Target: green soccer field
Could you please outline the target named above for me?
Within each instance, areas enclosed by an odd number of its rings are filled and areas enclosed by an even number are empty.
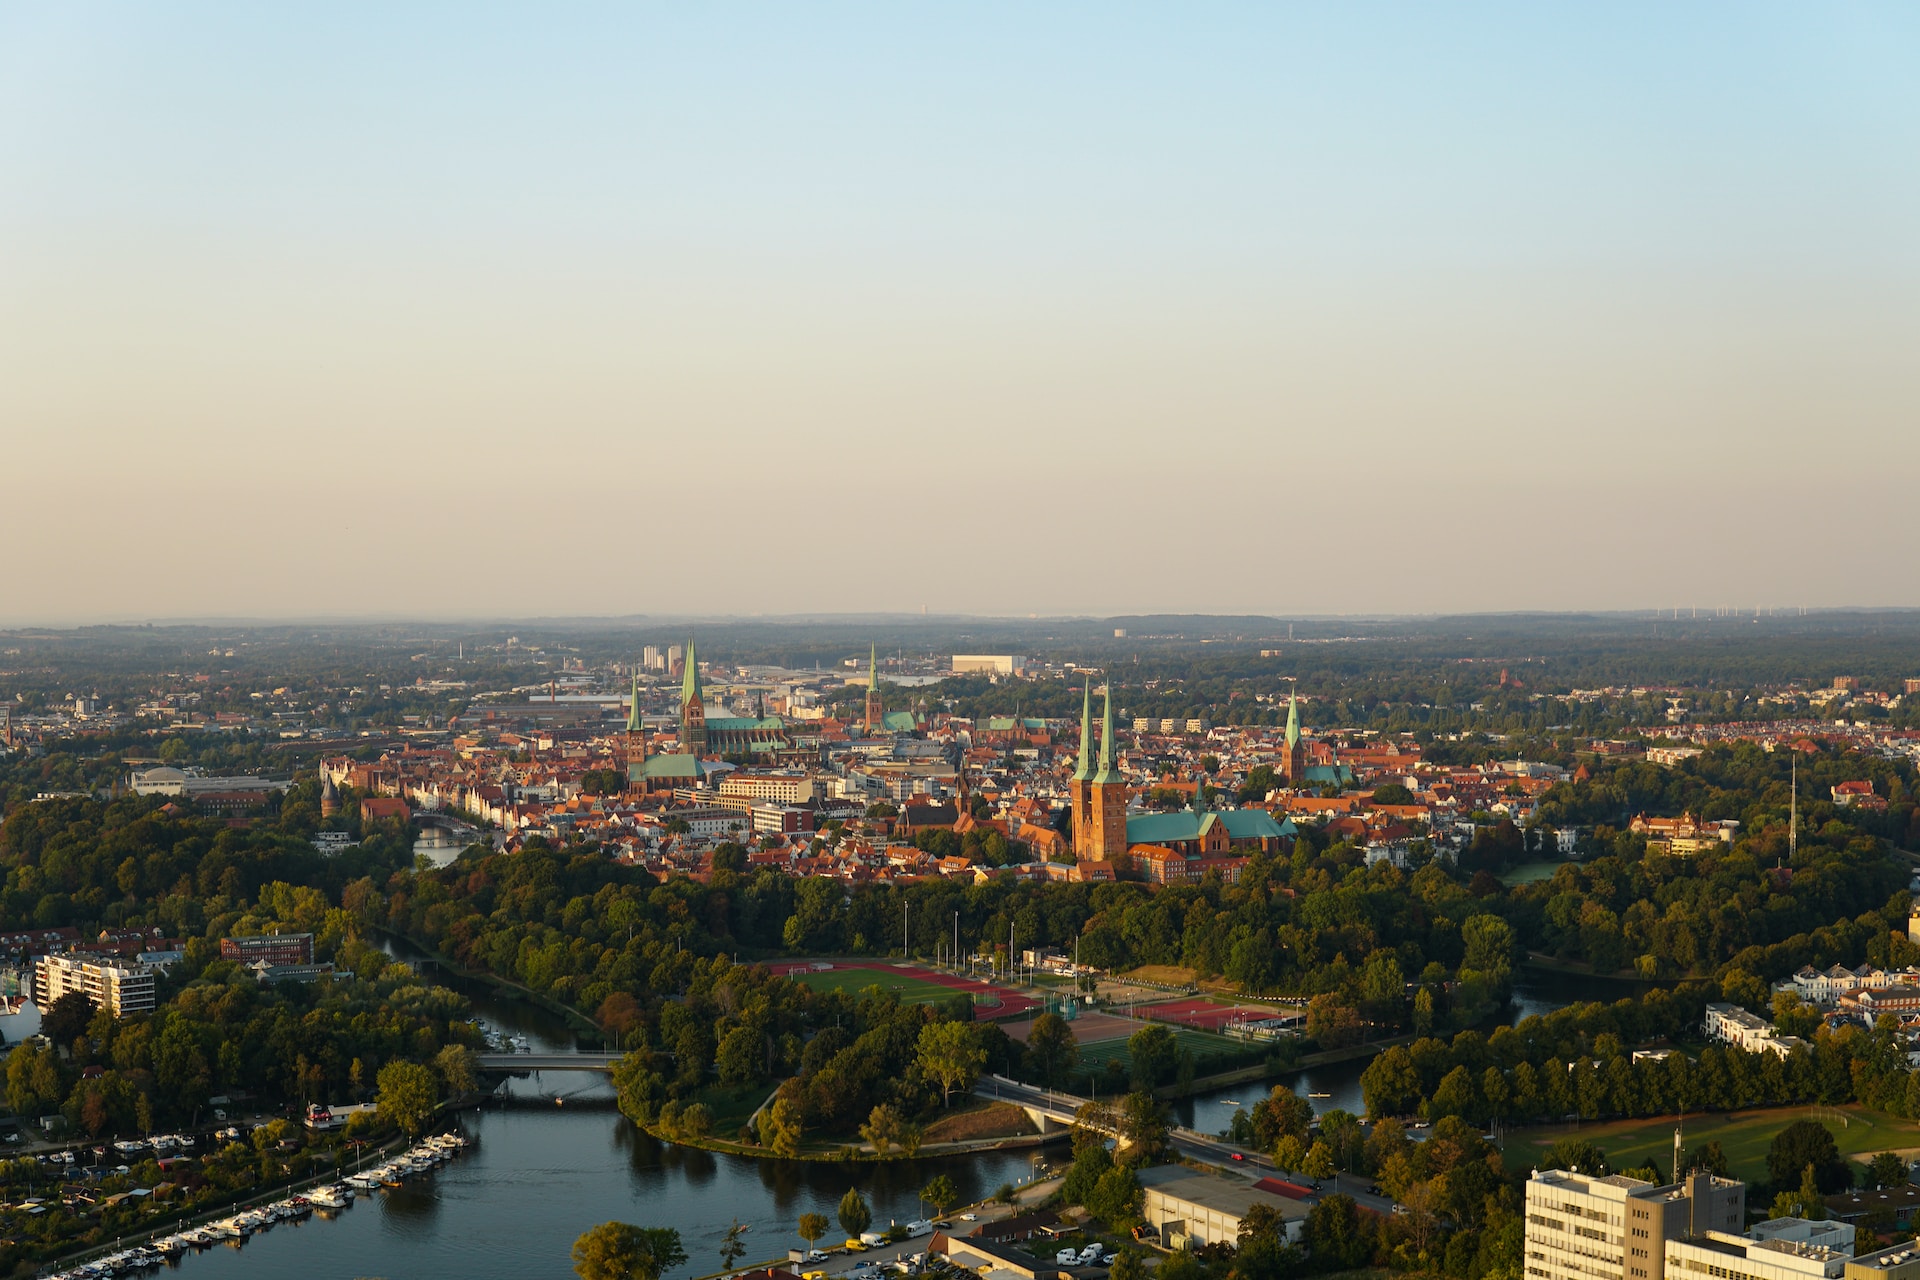
[[[896,996],[904,1003],[931,1003],[950,999],[965,992],[886,969],[837,968],[821,972],[807,971],[792,973],[791,979],[818,991],[843,991],[853,995],[875,985]]]
[[[1718,1140],[1734,1174],[1753,1182],[1767,1179],[1766,1156],[1775,1133],[1796,1120],[1813,1119],[1831,1131],[1842,1156],[1861,1156],[1885,1150],[1910,1151],[1920,1148],[1920,1123],[1852,1106],[1840,1107],[1796,1107],[1687,1116],[1682,1124],[1684,1144],[1694,1146]],[[1564,1137],[1588,1138],[1604,1150],[1615,1169],[1638,1166],[1650,1160],[1664,1170],[1672,1164],[1674,1117],[1652,1119],[1510,1130],[1503,1153],[1508,1168],[1517,1169],[1534,1163],[1545,1150]]]
[[[1245,1048],[1244,1043],[1217,1034],[1179,1027],[1168,1027],[1178,1046],[1189,1049],[1196,1057],[1229,1049]],[[1128,1055],[1126,1036],[1079,1045],[1081,1068],[1103,1068],[1108,1061],[1117,1060],[1126,1062]]]

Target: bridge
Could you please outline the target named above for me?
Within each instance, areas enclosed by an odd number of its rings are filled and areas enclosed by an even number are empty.
[[[1079,1108],[1088,1100],[1058,1091],[1039,1089],[996,1074],[981,1079],[975,1086],[975,1096],[987,1096],[1020,1107],[1041,1134],[1047,1134],[1073,1127]],[[1241,1151],[1208,1135],[1175,1125],[1169,1131],[1169,1140],[1179,1152],[1202,1163],[1242,1170],[1255,1169],[1272,1170],[1271,1160],[1263,1155]]]
[[[519,1073],[538,1071],[592,1071],[609,1073],[624,1054],[605,1052],[581,1052],[577,1053],[483,1053],[477,1055],[477,1066],[484,1071]]]

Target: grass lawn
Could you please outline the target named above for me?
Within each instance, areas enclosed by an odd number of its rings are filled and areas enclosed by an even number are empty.
[[[774,1086],[765,1084],[737,1087],[714,1084],[701,1089],[698,1094],[698,1100],[706,1105],[712,1114],[712,1132],[714,1136],[730,1140],[774,1090]]]
[[[1219,1035],[1187,1028],[1167,1026],[1178,1045],[1190,1049],[1197,1057],[1227,1049],[1245,1048],[1244,1043]],[[1083,1068],[1102,1068],[1109,1060],[1127,1061],[1127,1038],[1122,1037],[1079,1045],[1080,1063]]]
[[[818,991],[844,991],[854,995],[876,984],[886,991],[895,994],[904,1003],[930,1003],[946,1000],[965,993],[950,987],[882,969],[837,968],[829,971],[793,973],[791,979]]]
[[[1560,867],[1567,864],[1557,861],[1523,863],[1500,874],[1499,879],[1504,885],[1512,886],[1550,880]]]
[[[958,1107],[926,1125],[923,1140],[931,1142],[949,1142],[1029,1135],[1037,1132],[1023,1110],[1010,1104],[991,1102]]]
[[[1735,1175],[1754,1183],[1767,1179],[1766,1156],[1775,1133],[1798,1119],[1815,1119],[1832,1132],[1842,1156],[1859,1156],[1883,1151],[1920,1149],[1920,1123],[1853,1106],[1839,1107],[1794,1107],[1686,1116],[1683,1125],[1683,1140],[1689,1147],[1718,1140]],[[1591,1140],[1603,1149],[1616,1169],[1652,1162],[1665,1169],[1671,1165],[1675,1117],[1510,1130],[1504,1147],[1508,1168],[1524,1168],[1562,1137],[1577,1136]]]

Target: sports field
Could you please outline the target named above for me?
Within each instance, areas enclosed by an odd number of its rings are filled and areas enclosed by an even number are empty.
[[[1229,1026],[1246,1022],[1260,1022],[1270,1018],[1298,1013],[1295,1009],[1258,1006],[1240,1006],[1219,1003],[1203,998],[1189,998],[1161,1002],[1137,1008],[1138,1015],[1158,1021],[1206,1030],[1217,1031]]]
[[[1920,1123],[1853,1106],[1839,1107],[1795,1107],[1674,1117],[1510,1130],[1503,1151],[1508,1168],[1517,1169],[1534,1163],[1545,1150],[1564,1137],[1576,1137],[1596,1142],[1616,1169],[1638,1166],[1650,1160],[1662,1169],[1671,1166],[1674,1128],[1679,1124],[1688,1147],[1718,1140],[1734,1175],[1754,1182],[1767,1180],[1766,1157],[1774,1135],[1793,1121],[1811,1118],[1831,1131],[1842,1156],[1862,1156],[1886,1150],[1912,1152],[1920,1148]]]
[[[963,994],[973,997],[975,1020],[990,1020],[1019,1016],[1041,1005],[1031,997],[986,983],[915,966],[871,960],[783,962],[768,966],[771,971],[817,990],[838,990],[854,994],[875,985],[898,996],[904,1003],[930,1003]],[[816,963],[831,964],[830,968],[814,969]]]
[[[1083,1069],[1102,1069],[1108,1061],[1117,1060],[1124,1062],[1128,1059],[1128,1040],[1126,1035],[1089,1043],[1082,1043],[1079,1050],[1080,1064]],[[1197,1056],[1229,1049],[1243,1049],[1245,1045],[1218,1035],[1182,1027],[1168,1028],[1178,1046],[1191,1050]],[[1145,1023],[1135,1023],[1132,1029],[1136,1031]]]

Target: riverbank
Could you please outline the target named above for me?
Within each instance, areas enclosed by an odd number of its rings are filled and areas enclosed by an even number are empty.
[[[156,1225],[136,1234],[131,1241],[124,1235],[109,1243],[96,1244],[35,1261],[36,1274],[80,1266],[94,1259],[120,1252],[132,1246],[199,1227],[225,1217],[230,1217],[254,1207],[275,1202],[316,1187],[339,1181],[346,1175],[336,1162],[327,1172],[287,1181],[210,1205],[204,1205],[173,1219],[166,1225]],[[403,1134],[397,1134],[372,1151],[375,1156],[382,1158],[411,1145],[414,1140]],[[354,1163],[360,1167],[367,1163],[367,1152],[363,1151]]]
[[[374,932],[383,938],[403,945],[459,979],[484,985],[507,999],[527,1002],[563,1020],[570,1031],[580,1038],[605,1046],[605,1033],[581,1011],[534,990],[485,970],[470,969],[433,948],[409,936],[377,926],[372,926]],[[403,957],[395,957],[403,963],[414,963]]]

